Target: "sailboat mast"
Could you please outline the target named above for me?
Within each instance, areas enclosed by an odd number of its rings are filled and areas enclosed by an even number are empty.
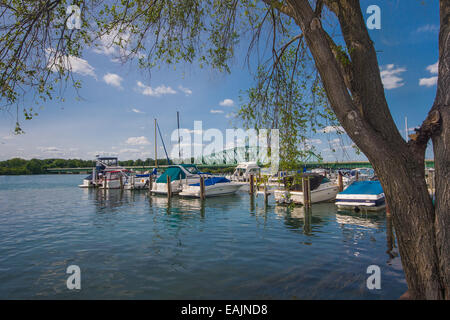
[[[178,140],[179,154],[179,158],[181,162],[181,153],[180,138],[180,126],[179,117],[179,113],[177,110],[177,119],[178,135]]]
[[[157,156],[157,121],[155,117],[154,121],[155,139],[155,165],[156,169],[158,167]]]
[[[407,117],[405,117],[405,139],[407,143],[409,139],[408,134],[408,128]]]

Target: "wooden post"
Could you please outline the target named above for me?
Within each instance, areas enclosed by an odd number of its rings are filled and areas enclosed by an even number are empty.
[[[204,178],[202,175],[200,178],[200,199],[203,200],[205,199],[205,189]]]
[[[356,181],[359,181],[359,171],[356,171],[355,178]]]
[[[250,176],[250,185],[249,192],[252,196],[254,193],[254,177],[252,173]]]
[[[343,179],[342,174],[339,170],[338,176],[338,180],[339,192],[342,192],[343,190]]]
[[[303,204],[306,208],[307,204],[307,195],[306,182],[306,178],[304,177],[303,176],[301,180],[302,184],[302,188],[303,200]]]
[[[120,189],[123,189],[123,178],[121,173],[119,177],[120,185]]]
[[[267,187],[266,180],[264,180],[264,199],[266,206],[268,201],[268,196]]]
[[[153,183],[153,177],[151,174],[149,177],[149,193],[151,194],[152,187]]]
[[[167,175],[167,195],[168,199],[170,199],[172,195],[171,184],[171,179],[169,175]]]

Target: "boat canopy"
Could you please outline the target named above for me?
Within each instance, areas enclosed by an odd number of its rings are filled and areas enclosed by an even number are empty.
[[[378,181],[355,181],[343,191],[339,193],[342,194],[359,194],[372,195],[376,195],[384,193],[380,182]]]
[[[182,167],[189,172],[189,173],[194,174],[200,173],[197,167],[195,166],[197,165],[191,164],[181,164]]]
[[[167,176],[170,176],[171,181],[183,179],[187,176],[186,175],[181,168],[177,166],[172,166],[174,167],[168,167],[164,172],[156,181],[156,183],[166,183],[167,181]]]
[[[210,186],[219,183],[227,183],[231,181],[223,177],[212,177],[210,178],[205,179],[204,184],[206,186]],[[196,183],[194,184],[190,184],[190,186],[200,186],[200,183]]]

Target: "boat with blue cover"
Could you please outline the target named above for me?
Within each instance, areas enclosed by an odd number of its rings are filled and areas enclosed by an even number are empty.
[[[356,181],[351,184],[344,190],[336,195],[336,204],[339,209],[349,210],[364,210],[375,211],[384,209],[386,205],[385,195],[380,182],[378,181]]]
[[[204,187],[205,197],[218,196],[233,194],[237,192],[241,188],[242,184],[230,181],[228,178],[222,177],[211,176],[204,180]],[[180,196],[191,197],[201,197],[200,186],[200,182],[196,183],[190,184],[183,186],[183,190],[179,194]]]
[[[167,178],[170,177],[171,191],[173,194],[177,194],[181,192],[183,188],[183,186],[191,184],[198,183],[201,175],[208,177],[208,174],[200,172],[196,166],[192,164],[181,164],[179,165],[171,165],[165,169],[165,170],[155,182],[152,187],[151,192],[155,194],[167,194]]]

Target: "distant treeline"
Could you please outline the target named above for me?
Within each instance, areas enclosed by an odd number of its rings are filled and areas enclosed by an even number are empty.
[[[6,161],[0,161],[0,175],[15,175],[38,174],[46,174],[48,168],[80,168],[95,167],[95,160],[67,159],[35,159],[27,160],[19,158],[14,158]],[[124,166],[140,166],[153,165],[155,160],[151,159],[143,160],[139,159],[135,160],[119,161],[119,165]],[[163,165],[167,164],[167,159],[159,159],[157,164]]]
[[[35,159],[27,160],[19,158],[15,158],[5,161],[0,161],[0,175],[17,175],[40,174],[46,174],[48,173],[47,169],[52,168],[90,168],[95,166],[95,160],[67,159]],[[154,160],[149,158],[145,160],[138,159],[134,160],[119,161],[119,165],[128,167],[131,166],[154,166]],[[223,173],[232,172],[234,168],[201,168],[202,171],[214,173],[222,172]],[[158,165],[167,165],[167,159],[158,159]]]

